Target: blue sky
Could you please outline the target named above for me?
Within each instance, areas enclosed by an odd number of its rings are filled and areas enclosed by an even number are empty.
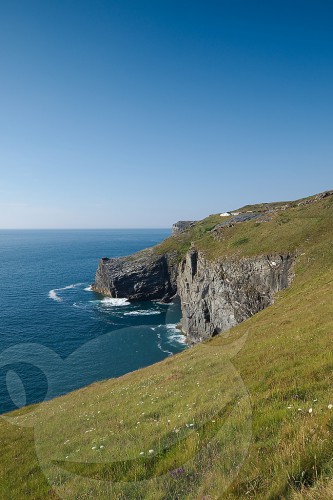
[[[282,0],[220,1],[146,0],[68,0],[28,1],[2,0],[0,4],[0,228],[59,228],[168,227],[178,219],[197,219],[253,202],[295,199],[333,187],[333,5],[332,1]]]

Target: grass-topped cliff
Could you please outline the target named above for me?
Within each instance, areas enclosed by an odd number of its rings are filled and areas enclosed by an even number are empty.
[[[258,219],[214,230],[217,225],[228,220],[216,215],[197,223],[189,230],[165,241],[154,250],[160,254],[174,249],[181,257],[193,245],[211,260],[230,256],[238,258],[271,253],[297,253],[293,284],[277,296],[274,304],[225,333],[154,365],[119,378],[102,382],[34,407],[21,409],[9,415],[10,421],[0,420],[0,499],[64,498],[69,499],[172,499],[259,498],[263,499],[302,498],[322,499],[333,498],[333,299],[333,195],[323,198],[273,206],[262,205],[263,214],[269,215],[264,223]],[[260,211],[258,206],[243,209]]]
[[[328,215],[325,211],[325,206],[330,206],[331,195],[322,198],[325,193],[292,202],[288,202],[248,205],[236,211],[244,214],[249,213],[258,214],[258,218],[245,223],[233,223],[234,216],[225,217],[215,214],[195,223],[190,229],[179,234],[174,235],[155,247],[155,251],[162,254],[168,251],[177,250],[182,257],[194,242],[197,249],[203,251],[208,258],[213,259],[230,256],[235,257],[251,256],[274,252],[290,252],[300,249],[307,241],[308,235],[319,235],[323,224],[325,231]],[[214,230],[219,224],[230,222],[232,227],[226,227]]]

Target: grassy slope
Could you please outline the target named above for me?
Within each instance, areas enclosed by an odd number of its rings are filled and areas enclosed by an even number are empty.
[[[333,262],[332,239],[333,197],[311,205],[293,208],[275,215],[272,221],[260,224],[249,222],[224,230],[223,240],[215,241],[207,230],[222,219],[214,215],[196,226],[189,235],[179,235],[183,250],[193,241],[210,257],[230,255],[248,255],[276,251],[299,251],[294,284],[278,296],[275,304],[225,334],[155,365],[119,378],[96,384],[33,408],[24,409],[11,414],[21,425],[35,425],[35,443],[33,430],[0,421],[0,498],[17,499],[57,498],[55,490],[65,498],[210,498],[333,498],[333,410],[327,408],[333,401],[332,381],[333,377]],[[70,462],[65,469],[51,463],[51,459]],[[98,461],[109,465],[90,465],[82,467],[82,462]],[[174,239],[161,245],[165,249],[173,245]],[[57,486],[53,491],[44,474]],[[129,468],[123,460],[131,460]],[[167,471],[180,469],[172,475]]]

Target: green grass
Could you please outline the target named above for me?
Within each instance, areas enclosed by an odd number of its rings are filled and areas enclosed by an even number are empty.
[[[237,223],[232,227],[220,229],[217,233],[211,230],[218,224],[231,218],[221,218],[219,214],[212,215],[205,219],[196,223],[191,229],[180,234],[169,238],[155,248],[155,252],[162,253],[170,251],[177,251],[180,259],[184,256],[188,249],[193,245],[205,254],[208,259],[218,259],[227,257],[238,258],[278,252],[295,252],[310,247],[315,240],[321,237],[321,233],[326,231],[332,220],[332,196],[321,201],[308,205],[299,206],[295,203],[289,203],[289,208],[284,210],[278,210],[279,206],[286,206],[286,203],[265,204],[264,207],[277,209],[272,215],[272,219],[268,222],[249,221],[242,223]],[[249,209],[258,210],[262,205],[247,206],[240,210]]]
[[[333,266],[332,233],[333,209],[331,197],[320,202],[277,212],[271,221],[258,225],[248,222],[226,229],[221,239],[216,240],[210,230],[221,217],[211,216],[176,238],[167,239],[157,251],[168,248],[183,252],[193,243],[211,259],[287,251],[297,252],[296,277],[291,287],[279,294],[273,305],[226,333],[154,365],[119,378],[98,383],[37,406],[19,410],[9,415],[16,424],[0,420],[0,498],[7,499],[70,498],[168,499],[239,498],[278,499],[283,498],[333,498],[333,410],[327,408],[333,401]]]

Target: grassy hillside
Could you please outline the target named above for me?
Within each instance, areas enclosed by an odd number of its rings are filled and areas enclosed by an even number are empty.
[[[269,222],[248,222],[225,228],[217,235],[210,231],[222,218],[211,216],[184,233],[163,243],[157,251],[176,248],[183,252],[193,243],[210,258],[290,251],[298,253],[295,279],[291,287],[278,295],[275,304],[224,334],[152,366],[119,378],[99,383],[37,406],[19,410],[9,415],[10,421],[0,420],[0,499],[68,498],[173,499],[257,498],[262,499],[295,498],[333,498],[333,252],[332,244],[333,195],[313,204],[289,206],[286,210],[276,210]]]
[[[330,209],[332,202],[332,195],[320,201],[315,201],[316,196],[305,199],[291,202],[264,204],[242,207],[239,211],[244,214],[248,211],[255,212],[263,216],[255,220],[243,223],[236,223],[231,227],[215,231],[215,227],[222,222],[232,221],[232,216],[223,218],[218,214],[212,215],[203,220],[198,222],[189,230],[169,238],[156,247],[157,252],[162,253],[172,250],[177,250],[181,256],[189,249],[192,243],[208,257],[213,259],[231,256],[237,258],[274,252],[283,252],[299,250],[308,244],[310,240],[320,237],[321,231],[327,231],[331,214]],[[311,203],[302,204],[307,201]]]

